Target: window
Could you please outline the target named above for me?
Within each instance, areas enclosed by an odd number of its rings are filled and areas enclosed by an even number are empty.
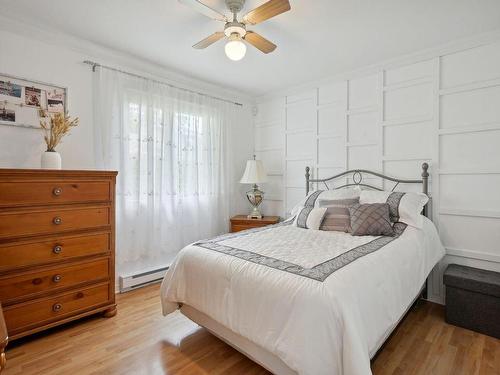
[[[128,133],[126,158],[131,172],[136,178],[130,180],[130,184],[126,191],[135,190],[140,191],[140,200],[157,193],[159,188],[168,194],[184,197],[214,194],[213,186],[217,184],[217,176],[212,170],[220,161],[220,126],[208,117],[193,113],[174,111],[149,104],[134,95],[126,103],[126,128],[124,132]],[[134,194],[125,194],[131,196]]]

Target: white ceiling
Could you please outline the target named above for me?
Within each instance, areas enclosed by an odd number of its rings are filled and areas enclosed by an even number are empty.
[[[230,88],[235,88],[251,95],[258,95],[369,65],[405,54],[432,47],[460,38],[500,28],[500,0],[290,0],[292,10],[251,28],[277,44],[277,51],[266,56],[249,45],[246,57],[240,62],[229,61],[224,55],[224,43],[220,41],[205,50],[193,50],[192,45],[217,30],[222,30],[223,24],[206,18],[174,0],[0,0],[1,12],[21,18],[29,22],[54,29],[138,56],[189,76]],[[221,10],[225,9],[224,0],[205,0],[206,4]],[[265,2],[264,0],[247,0],[245,12]]]

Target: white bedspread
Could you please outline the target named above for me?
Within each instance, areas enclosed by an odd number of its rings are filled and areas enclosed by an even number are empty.
[[[373,241],[376,237],[356,237],[346,233],[308,230],[287,225],[236,236],[217,243],[225,248],[243,249],[245,254],[256,253],[281,265],[296,265],[283,270],[260,264],[215,250],[193,245],[186,246],[179,254],[163,280],[161,295],[164,315],[174,312],[180,303],[185,303],[206,314],[216,321],[274,354],[299,374],[332,374],[361,375],[371,374],[370,359],[415,298],[429,273],[445,253],[433,223],[426,218],[422,230],[408,226],[399,237],[381,248],[358,258],[327,276],[306,276],[294,272],[315,267],[352,249]]]

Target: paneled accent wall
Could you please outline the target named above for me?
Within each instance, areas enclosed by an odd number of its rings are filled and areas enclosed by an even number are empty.
[[[448,254],[430,277],[431,299],[443,303],[442,271],[449,262],[471,265],[500,271],[500,41],[416,61],[410,64],[383,69],[368,75],[346,80],[326,81],[308,89],[258,101],[258,113],[255,119],[256,133],[255,150],[270,173],[270,182],[263,187],[267,192],[264,213],[287,216],[291,209],[305,194],[304,168],[310,165],[313,176],[328,177],[346,169],[362,168],[381,171],[385,174],[409,178],[419,177],[421,164],[426,160],[431,166],[432,215]],[[383,184],[375,179],[371,183]],[[402,189],[416,189],[408,186]]]
[[[275,212],[282,216],[284,211],[283,199],[284,159],[285,142],[284,131],[284,99],[279,98],[274,100],[270,100],[260,104],[256,115],[254,119],[255,129],[255,153],[257,158],[263,161],[268,175],[268,181],[265,185],[265,200],[262,206],[262,210],[268,214]]]

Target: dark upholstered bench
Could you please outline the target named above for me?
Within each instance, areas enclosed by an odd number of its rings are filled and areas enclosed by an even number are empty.
[[[493,337],[500,338],[500,273],[453,264],[449,264],[444,274],[444,283],[446,286],[446,322],[452,324],[479,332]]]

